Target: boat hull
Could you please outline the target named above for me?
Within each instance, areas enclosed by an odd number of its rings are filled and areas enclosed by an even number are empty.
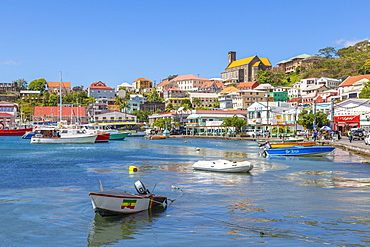
[[[128,133],[122,133],[116,132],[112,132],[111,131],[109,140],[123,140],[130,134]]]
[[[110,136],[110,134],[108,133],[100,133],[99,135],[98,133],[95,141],[97,143],[105,142],[109,142]]]
[[[278,148],[274,148],[266,150],[265,151],[266,154],[270,156],[290,156],[309,155],[321,155],[326,154],[332,152],[335,148],[336,147],[322,146],[305,146],[307,147],[300,146],[296,146],[294,147]]]
[[[312,146],[316,145],[316,142],[293,142],[285,143],[282,142],[278,143],[272,143],[270,144],[272,148],[281,148],[285,147],[302,146]]]
[[[277,140],[269,140],[265,139],[267,140],[257,140],[258,145],[259,144],[263,144],[268,141],[270,144],[275,143],[287,143],[298,142],[302,142],[305,140],[303,139],[293,139]]]
[[[95,143],[96,138],[97,136],[96,135],[77,137],[58,137],[54,138],[44,137],[39,137],[36,135],[32,137],[30,143],[33,144],[82,144]]]
[[[27,132],[32,131],[32,128],[26,128],[24,129],[0,129],[0,136],[22,136]]]
[[[249,162],[248,161],[238,162],[233,162],[225,160],[218,160],[216,161],[199,161],[193,164],[193,169],[198,170],[208,171],[221,172],[231,172],[235,173],[240,172],[249,172],[252,168],[253,170],[253,165]]]
[[[167,206],[167,198],[162,196],[158,196],[150,194],[148,195],[140,195],[132,194],[124,191],[110,190],[108,191],[104,191],[89,193],[92,203],[93,208],[97,214],[98,213],[103,216],[125,214],[131,214],[136,213],[160,206],[165,207]]]
[[[151,140],[160,139],[165,139],[168,137],[166,136],[150,136],[147,138]]]

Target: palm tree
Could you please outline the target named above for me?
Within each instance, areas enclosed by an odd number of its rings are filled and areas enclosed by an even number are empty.
[[[126,114],[126,109],[129,109],[129,105],[128,101],[123,99],[118,96],[114,99],[116,100],[115,105],[118,105],[121,112],[122,112],[122,109]]]
[[[194,98],[193,101],[194,107],[193,105],[194,108],[198,106],[200,106],[200,105],[202,101],[200,98]]]

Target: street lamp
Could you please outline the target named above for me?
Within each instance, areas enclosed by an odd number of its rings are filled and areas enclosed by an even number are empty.
[[[265,94],[265,96],[264,96],[267,100],[267,121],[266,122],[268,126],[269,123],[269,99],[270,95],[269,94]]]

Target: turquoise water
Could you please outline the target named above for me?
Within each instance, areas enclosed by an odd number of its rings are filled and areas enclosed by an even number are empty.
[[[0,186],[0,246],[201,246],[253,246],[257,245],[272,246],[320,246],[324,244],[339,246],[370,246],[370,190],[370,165],[365,163],[365,159],[338,149],[330,156],[312,158],[290,157],[277,159],[258,157],[258,148],[255,142],[222,140],[184,139],[147,140],[142,138],[129,138],[124,141],[97,144],[45,145],[29,144],[29,140],[24,140],[19,137],[1,137]],[[99,191],[99,179],[106,189],[119,189],[134,192],[133,183],[139,179],[157,194],[176,200],[166,210],[158,212],[145,212],[125,217],[102,217],[93,213],[88,192]],[[193,171],[190,165],[201,159],[215,159],[220,158],[239,160],[249,159],[256,166],[249,174],[229,174]],[[133,165],[138,167],[138,173],[129,174],[128,167]]]

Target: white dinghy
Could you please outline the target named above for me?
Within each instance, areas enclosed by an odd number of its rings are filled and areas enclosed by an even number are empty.
[[[220,160],[214,160],[212,161],[208,160],[204,160],[198,161],[193,164],[193,169],[200,170],[208,171],[225,172],[248,172],[253,169],[253,164],[252,164],[248,161],[243,161],[239,162],[226,160],[218,159]]]

